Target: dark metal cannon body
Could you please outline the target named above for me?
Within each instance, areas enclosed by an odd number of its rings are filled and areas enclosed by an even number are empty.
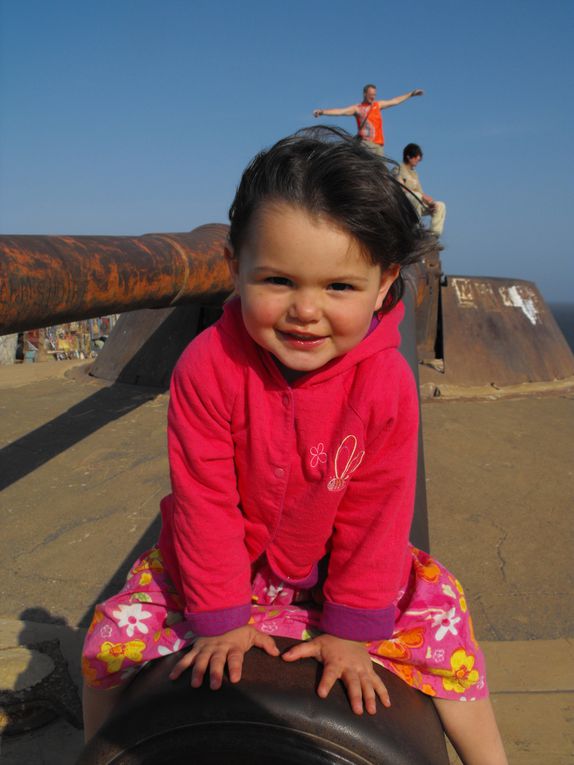
[[[373,715],[354,716],[341,684],[337,684],[327,699],[318,699],[315,690],[318,680],[318,665],[312,658],[290,665],[259,650],[253,650],[246,655],[243,678],[237,686],[226,682],[219,691],[210,691],[207,679],[200,689],[190,689],[189,671],[173,683],[167,677],[179,654],[150,664],[125,691],[121,709],[84,750],[77,765],[219,765],[226,763],[235,765],[448,765],[444,736],[434,706],[430,700],[387,671],[379,669],[392,699],[392,706]],[[277,642],[282,651],[294,641],[279,638]]]

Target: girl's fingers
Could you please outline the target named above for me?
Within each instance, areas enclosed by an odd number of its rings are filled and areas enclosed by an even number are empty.
[[[191,681],[192,687],[199,687],[203,682],[204,677],[209,668],[210,682],[210,687],[215,690],[221,687],[226,663],[227,663],[231,682],[238,682],[241,678],[244,654],[253,645],[261,648],[271,655],[277,656],[279,651],[273,638],[248,627],[234,632],[233,637],[214,640],[209,638],[198,640],[189,652],[178,661],[172,669],[169,676],[172,681],[176,679],[184,672],[192,666]]]
[[[269,655],[276,656],[280,653],[275,641],[270,635],[267,635],[258,631],[257,631],[253,638],[253,645],[262,649],[266,651]]]
[[[387,689],[380,677],[376,674],[376,679],[373,683],[374,690],[384,706],[388,708],[391,704],[390,697]]]
[[[198,652],[193,648],[178,661],[174,666],[171,671],[169,675],[169,679],[173,680],[177,679],[180,675],[192,665]]]
[[[343,676],[343,680],[352,710],[356,715],[362,715],[364,710],[363,703],[363,689],[359,677],[355,672],[349,675]]]
[[[373,685],[372,679],[366,676],[361,679],[362,694],[364,706],[368,714],[374,715],[376,712],[376,694]]]
[[[227,652],[223,650],[218,650],[211,655],[209,663],[210,679],[210,688],[213,690],[218,690],[222,684],[224,671],[227,658]]]
[[[211,654],[203,652],[197,655],[193,666],[191,678],[191,687],[197,688],[202,685],[203,679],[211,658]]]
[[[282,654],[282,658],[287,661],[294,661],[302,658],[306,658],[310,657],[320,659],[320,647],[312,640],[304,642],[299,643],[291,648],[289,650]]]
[[[326,698],[336,682],[341,676],[339,671],[330,665],[325,665],[317,691],[318,695],[322,698]]]
[[[244,653],[238,649],[230,651],[227,658],[227,662],[230,681],[233,683],[239,682],[241,678],[244,658]]]

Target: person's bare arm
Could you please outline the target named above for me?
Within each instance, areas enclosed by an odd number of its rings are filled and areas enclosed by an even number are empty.
[[[415,89],[400,96],[395,97],[391,99],[378,100],[378,104],[380,109],[385,109],[394,106],[398,105],[413,97],[425,95],[423,89]]]
[[[318,117],[323,115],[328,116],[354,116],[357,110],[357,105],[355,104],[344,108],[322,109],[316,109],[312,112],[314,117]]]

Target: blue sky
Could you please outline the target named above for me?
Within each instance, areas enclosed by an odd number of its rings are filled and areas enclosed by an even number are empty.
[[[227,211],[242,169],[255,152],[312,121],[312,108],[346,106],[359,100],[364,83],[375,82],[380,97],[388,98],[422,86],[426,95],[384,112],[387,154],[398,158],[406,142],[421,143],[426,156],[419,170],[425,191],[448,204],[442,268],[449,274],[507,276],[535,281],[548,301],[573,301],[574,263],[570,216],[574,214],[573,178],[574,0],[425,1],[269,0],[0,0],[1,10],[0,233],[135,235],[151,232],[186,231],[207,222],[227,222]],[[328,121],[354,130],[354,119],[341,118]]]

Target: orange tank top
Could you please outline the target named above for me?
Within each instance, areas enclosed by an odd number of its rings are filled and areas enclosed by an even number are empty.
[[[364,103],[359,104],[355,116],[360,137],[364,140],[380,145],[384,145],[384,141],[383,124],[381,110],[377,102],[373,102],[372,104]]]

